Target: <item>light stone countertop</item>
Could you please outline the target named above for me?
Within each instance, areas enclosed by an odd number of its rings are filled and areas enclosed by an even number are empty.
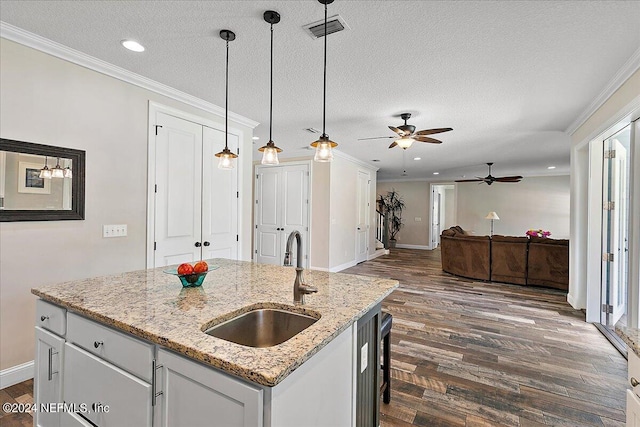
[[[160,345],[231,374],[265,386],[274,386],[379,303],[398,286],[398,281],[355,275],[305,270],[306,282],[318,288],[318,293],[305,296],[305,304],[294,307],[293,296],[294,268],[221,259],[207,260],[208,265],[220,267],[208,273],[202,286],[197,288],[183,288],[178,277],[162,272],[167,267],[131,272],[110,276],[61,283],[32,289],[32,293],[43,299],[107,325]],[[285,308],[300,312],[307,310],[321,314],[321,319],[283,344],[266,348],[247,347],[207,335],[203,331],[215,320],[225,320],[234,316],[238,311],[251,306],[265,308]]]
[[[640,329],[636,328],[630,328],[625,324],[618,322],[615,326],[615,331],[617,335],[621,337],[623,341],[627,344],[628,348],[632,351],[640,358]]]

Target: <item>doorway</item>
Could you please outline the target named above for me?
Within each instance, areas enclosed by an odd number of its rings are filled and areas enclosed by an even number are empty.
[[[438,184],[436,185],[431,185],[431,205],[432,207],[430,215],[431,221],[431,249],[436,249],[440,243],[440,236],[442,231],[455,225],[455,184]]]

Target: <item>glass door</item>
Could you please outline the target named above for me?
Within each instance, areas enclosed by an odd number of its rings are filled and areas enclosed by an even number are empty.
[[[629,190],[629,168],[628,159],[630,144],[630,125],[604,140],[603,171],[603,180],[602,251],[602,303],[601,324],[612,331],[618,321],[626,315],[626,304],[628,277],[628,212]]]

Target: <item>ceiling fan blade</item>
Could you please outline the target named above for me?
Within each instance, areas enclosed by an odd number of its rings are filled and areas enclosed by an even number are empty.
[[[422,130],[417,132],[416,135],[429,135],[439,133],[447,132],[453,130],[452,128],[435,128],[437,129],[432,129]]]
[[[396,141],[394,141],[389,147],[390,149],[398,145]]]
[[[406,135],[406,132],[401,129],[392,126],[388,126],[390,130],[391,130],[400,136],[402,136]]]
[[[442,141],[432,138],[424,136],[413,136],[412,138],[417,141],[429,143],[433,143],[438,144],[442,143]]]
[[[456,180],[453,182],[481,182],[485,180],[483,179],[469,179],[465,180]]]
[[[363,138],[357,140],[363,140],[367,140],[380,139],[397,138],[397,136],[382,136],[380,137]]]
[[[510,176],[506,177],[499,177],[495,178],[495,181],[502,182],[518,182],[524,177],[520,176]]]

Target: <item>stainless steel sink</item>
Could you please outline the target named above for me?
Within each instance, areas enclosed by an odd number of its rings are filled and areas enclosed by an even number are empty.
[[[310,316],[278,309],[254,309],[205,330],[206,334],[242,345],[253,347],[269,347],[281,344],[315,323],[318,319]]]

